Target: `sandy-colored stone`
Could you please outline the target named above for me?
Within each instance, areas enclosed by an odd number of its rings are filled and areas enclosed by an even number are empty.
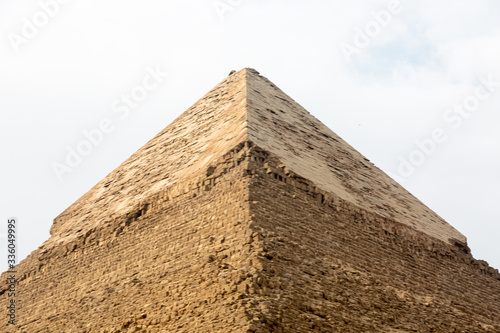
[[[464,237],[253,69],[244,69],[229,76],[164,130],[55,219],[50,239],[18,265],[18,325],[8,325],[4,315],[0,321],[1,330],[7,332],[374,332],[500,332],[500,274],[484,262],[473,259]],[[0,304],[7,304],[7,273],[3,273],[0,282]]]
[[[465,237],[396,182],[375,166],[338,136],[267,79],[261,76],[255,70],[247,69],[247,104],[248,138],[258,146],[278,156],[286,167],[302,177],[312,181],[318,188],[334,194],[340,198],[370,211],[395,220],[443,241],[452,243],[456,240],[466,243]]]
[[[290,170],[311,181],[318,187],[358,206],[391,218],[446,242],[457,240],[465,244],[465,237],[365,158],[268,80],[252,69],[244,69],[229,76],[159,134],[55,219],[51,232],[53,236],[48,242],[58,242],[70,240],[112,216],[120,215],[149,195],[155,193],[180,180],[188,178],[199,170],[205,169],[211,163],[240,142],[249,141],[277,155]]]

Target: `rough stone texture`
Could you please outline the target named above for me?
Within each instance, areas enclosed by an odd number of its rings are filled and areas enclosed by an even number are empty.
[[[0,324],[4,332],[405,332],[500,332],[500,274],[486,263],[472,258],[463,236],[379,170],[256,71],[247,69],[232,74],[53,221],[52,237],[19,265],[19,326],[8,326],[3,315]],[[0,304],[6,304],[6,273],[0,281]]]
[[[261,297],[261,302],[267,304],[267,311],[260,315],[260,332],[496,332],[500,332],[500,274],[484,262],[474,260],[467,248],[448,244],[393,220],[357,207],[350,203],[317,189],[313,183],[289,172],[279,158],[258,147],[254,147],[255,162],[251,162],[253,177],[250,187],[250,211],[255,222],[253,226],[260,234],[265,248],[261,254],[264,268],[261,287],[267,297]]]
[[[300,106],[268,80],[252,69],[244,69],[229,76],[143,147],[56,218],[51,229],[52,236],[47,243],[47,247],[56,242],[67,242],[112,217],[120,216],[147,196],[157,192],[208,167],[214,161],[241,142],[250,141],[280,157],[289,169],[312,181],[315,185],[325,191],[334,193],[342,199],[379,214],[396,220],[446,242],[466,242],[465,237],[352,148],[344,141]]]
[[[446,242],[466,242],[466,238],[387,175],[371,163],[358,152],[268,80],[252,70],[247,70],[247,96],[248,138],[258,146],[279,156],[287,168],[309,180],[322,190],[333,193],[344,200],[388,218],[394,219],[409,226]]]
[[[122,216],[149,195],[156,193],[181,180],[190,178],[208,167],[209,163],[218,159],[246,138],[246,97],[245,70],[227,78],[186,111],[167,127],[56,218],[51,229],[51,238],[43,245],[48,248],[56,243],[64,243],[76,238],[107,220]]]

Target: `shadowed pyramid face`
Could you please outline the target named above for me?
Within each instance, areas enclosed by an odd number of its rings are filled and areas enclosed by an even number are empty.
[[[19,332],[229,332],[500,332],[500,273],[472,256],[462,235],[381,171],[255,70],[243,69],[229,76],[54,220],[50,239],[17,266],[19,299]],[[9,288],[5,272],[0,283],[0,304],[7,304]],[[0,320],[0,331],[8,331],[7,316]]]
[[[136,205],[143,199],[179,181],[206,170],[209,165],[240,143],[248,141],[276,155],[289,170],[313,182],[318,188],[359,207],[397,221],[445,242],[459,242],[465,244],[466,238],[365,158],[268,80],[253,69],[244,69],[230,75],[195,104],[57,218],[51,230],[54,241],[74,237],[77,230],[84,231],[95,227],[110,216],[119,216]],[[95,218],[87,219],[89,213]]]

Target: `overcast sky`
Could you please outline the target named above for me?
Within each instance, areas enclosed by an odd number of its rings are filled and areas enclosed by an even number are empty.
[[[0,236],[5,237],[8,216],[19,218],[18,247],[22,259],[48,239],[53,219],[235,69],[255,68],[466,236],[474,256],[500,269],[500,186],[499,182],[500,158],[500,4],[497,0],[385,1],[275,1],[245,0],[154,1],[2,0],[0,4],[0,219]],[[67,161],[69,152],[80,150],[85,156]],[[6,241],[0,237],[0,258],[5,258]],[[94,143],[88,146],[85,133],[94,133]],[[1,259],[0,268],[6,270],[6,259]]]

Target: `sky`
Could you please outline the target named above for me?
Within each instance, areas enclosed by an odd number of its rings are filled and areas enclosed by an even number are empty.
[[[256,69],[467,237],[473,255],[500,269],[500,174],[500,19],[500,2],[493,0],[390,1],[206,0],[154,1],[2,0],[0,6],[0,256],[0,270],[6,270],[7,229],[9,217],[16,217],[18,259],[22,259],[48,239],[52,220],[234,70],[251,67]]]

